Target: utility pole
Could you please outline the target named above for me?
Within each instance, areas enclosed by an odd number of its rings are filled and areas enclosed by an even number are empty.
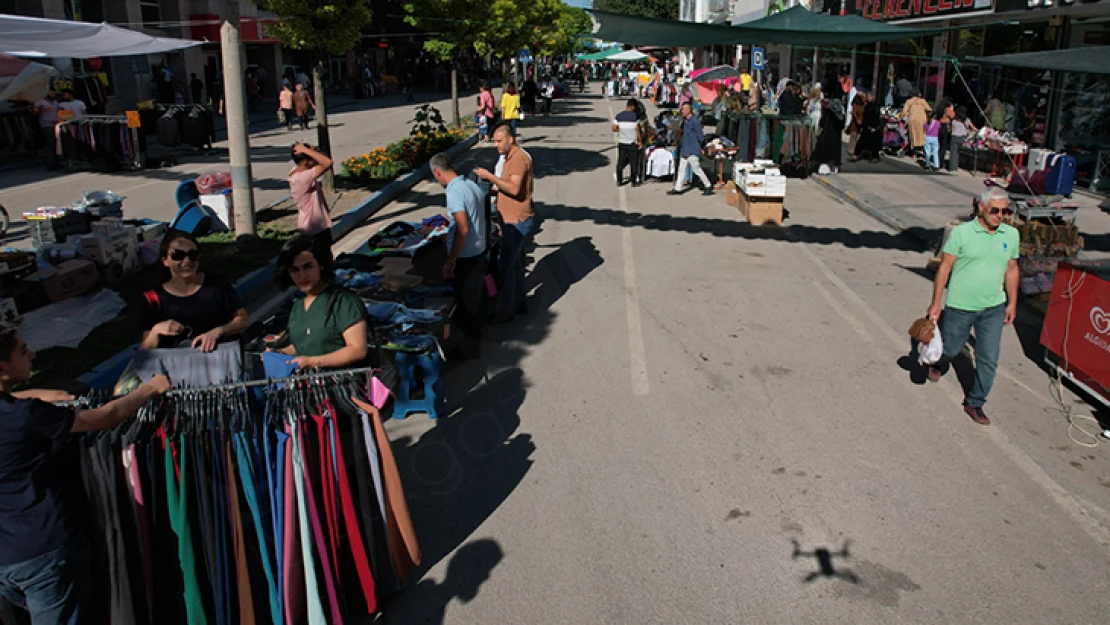
[[[224,19],[221,28],[221,51],[223,67],[223,86],[225,93],[225,109],[232,183],[232,197],[234,209],[234,229],[238,239],[257,237],[256,229],[250,158],[248,119],[245,92],[244,62],[240,28],[240,10],[238,0],[231,0],[224,3],[225,8]]]

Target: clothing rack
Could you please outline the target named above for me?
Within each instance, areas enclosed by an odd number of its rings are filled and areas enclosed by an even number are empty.
[[[211,108],[203,104],[164,104],[156,103],[148,111],[140,111],[144,136],[154,136],[158,144],[164,151],[161,155],[180,154],[190,154],[206,150],[211,150],[214,139],[214,120]]]
[[[257,380],[251,380],[198,387],[170,389],[162,397],[170,397],[209,392],[236,390],[282,384],[289,384],[322,378],[358,375],[380,370],[376,367],[360,367],[330,371],[323,371],[289,376],[281,378],[272,378]],[[54,403],[62,407],[88,407],[89,401],[80,399]],[[124,397],[119,395],[104,398],[100,398],[93,394],[89,398],[97,397],[97,401],[103,403]]]
[[[59,122],[55,128],[55,135],[57,139],[56,151],[63,156],[62,135],[66,128],[91,125],[121,124],[126,131],[126,148],[122,154],[113,154],[119,158],[120,165],[129,170],[138,170],[141,166],[140,157],[140,146],[137,132],[128,127],[127,117],[122,115],[86,115],[80,118]],[[71,154],[66,156],[68,169],[91,168],[91,162],[82,162]],[[125,140],[121,139],[121,148]]]
[[[384,601],[400,592],[422,557],[389,438],[353,376],[372,369],[354,368],[173,390],[180,400],[147,403],[139,416],[108,432],[87,433],[75,437],[76,470],[69,472],[87,502],[82,523],[94,571],[90,622],[148,624],[172,622],[230,625],[237,623],[350,623],[380,611]],[[251,399],[244,389],[283,382],[292,383],[286,394],[270,394],[263,403]],[[296,381],[346,378],[343,384],[297,385]],[[224,391],[238,395],[190,398],[189,394]]]

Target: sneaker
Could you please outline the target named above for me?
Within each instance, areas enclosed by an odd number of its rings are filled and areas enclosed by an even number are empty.
[[[672,189],[667,191],[667,195],[680,195],[684,192],[676,189]]]
[[[927,367],[927,377],[930,382],[939,382],[942,376],[942,373],[940,369],[931,365]]]
[[[630,185],[634,188],[640,187],[644,184],[641,182],[634,182]]]
[[[964,411],[973,421],[982,426],[989,426],[991,422],[984,412],[981,407],[964,405]]]
[[[714,195],[715,191],[710,188],[702,190],[702,195],[705,196],[710,196]]]

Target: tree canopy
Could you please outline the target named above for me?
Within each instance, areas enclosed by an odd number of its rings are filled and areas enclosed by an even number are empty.
[[[522,47],[541,53],[556,54],[573,52],[578,38],[590,31],[590,20],[583,10],[566,5],[560,0],[490,0],[483,2],[468,0],[409,0],[404,3],[408,23],[436,33],[433,38],[425,42],[425,49],[440,59],[446,60],[455,57],[464,50],[473,50],[476,54],[484,56],[488,54],[504,57],[513,57]]]
[[[656,19],[677,20],[679,16],[679,0],[593,0],[593,8],[602,11]]]
[[[341,55],[351,50],[361,40],[363,28],[372,20],[368,0],[256,0],[257,7],[277,14],[277,23],[267,25],[267,29],[290,48],[311,51],[322,54]]]

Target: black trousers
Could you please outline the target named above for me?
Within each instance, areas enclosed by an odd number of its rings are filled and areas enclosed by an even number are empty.
[[[473,257],[457,259],[454,276],[450,283],[455,292],[456,306],[452,319],[460,335],[460,347],[466,352],[477,349],[482,327],[486,318],[486,298],[484,281],[487,270],[487,263],[484,253]]]
[[[626,165],[631,167],[631,180],[638,183],[640,179],[639,173],[640,169],[639,147],[634,144],[618,144],[618,157],[616,169],[617,183],[622,185],[624,181],[623,173]]]

